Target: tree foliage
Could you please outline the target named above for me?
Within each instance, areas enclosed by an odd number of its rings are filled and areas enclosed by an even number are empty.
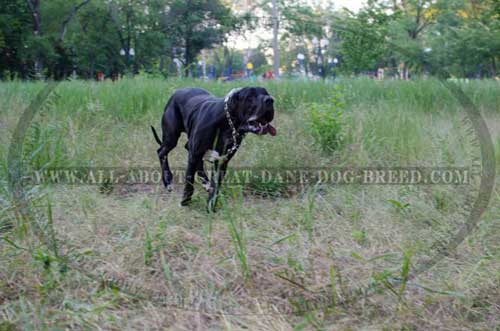
[[[99,71],[111,77],[127,73],[133,74],[142,71],[166,74],[176,72],[172,62],[175,57],[183,63],[186,76],[193,72],[197,58],[202,50],[219,47],[213,54],[221,75],[231,68],[244,67],[242,53],[220,47],[231,32],[252,29],[256,21],[261,28],[271,28],[271,0],[256,1],[253,6],[247,7],[248,1],[238,0],[233,8],[247,8],[252,14],[235,14],[224,0],[1,0],[0,8],[0,78],[29,78],[42,76],[61,79],[76,71],[79,77],[94,78]],[[316,2],[301,0],[278,0],[279,15],[280,61],[285,71],[297,71],[297,53],[303,54],[306,72],[319,72],[317,68],[330,66],[334,57],[339,59],[338,66],[326,68],[329,73],[341,69],[345,74],[374,72],[381,67],[404,71],[403,77],[427,73],[438,74],[445,72],[458,77],[493,77],[498,75],[500,51],[500,0],[368,0],[364,8],[356,12],[337,10],[330,6],[322,7]],[[260,47],[263,53],[252,61],[264,66],[271,46],[263,40]],[[320,48],[312,41],[329,39],[329,46]]]
[[[247,18],[237,16],[219,0],[23,0],[3,0],[0,5],[0,75],[7,76],[17,75],[26,78],[35,76],[38,69],[46,76],[58,79],[67,77],[74,69],[80,76],[92,78],[99,71],[111,76],[128,72],[159,70],[167,70],[167,60],[178,55],[188,69],[202,49],[210,48],[222,43],[229,32],[241,27]]]
[[[356,13],[346,12],[338,17],[337,25],[333,26],[341,37],[340,53],[343,58],[343,71],[350,72],[376,71],[380,67],[396,67],[403,62],[405,69],[417,74],[428,72],[432,74],[442,74],[446,72],[459,77],[493,77],[497,75],[497,68],[500,52],[500,21],[499,2],[495,0],[476,1],[472,0],[370,0],[365,8]]]
[[[373,70],[380,66],[388,65],[390,61],[389,52],[389,48],[387,44],[388,24],[392,18],[386,13],[387,7],[373,3],[373,6],[358,13],[347,11],[336,21],[333,30],[337,33],[340,38],[340,48],[339,55],[342,57],[343,69],[345,71],[356,73]]]

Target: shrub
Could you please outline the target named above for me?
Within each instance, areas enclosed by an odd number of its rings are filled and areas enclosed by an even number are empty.
[[[345,105],[341,88],[338,85],[333,91],[331,98],[329,103],[313,103],[309,105],[310,109],[308,116],[308,129],[316,144],[325,152],[332,152],[336,150],[341,146],[344,137],[343,126],[343,111]]]

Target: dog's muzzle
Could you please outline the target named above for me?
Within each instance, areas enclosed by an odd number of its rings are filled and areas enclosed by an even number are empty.
[[[248,132],[251,132],[255,134],[260,135],[270,134],[274,137],[277,133],[276,129],[269,123],[251,122],[249,122],[248,128]]]
[[[274,117],[274,109],[273,105],[274,101],[272,97],[266,96],[263,100],[263,104],[262,108],[264,111],[260,114],[252,116],[247,122],[244,128],[245,131],[260,135],[270,134],[274,137],[277,133],[276,129],[270,123]]]

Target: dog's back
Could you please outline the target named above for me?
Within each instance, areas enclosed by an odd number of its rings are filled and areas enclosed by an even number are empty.
[[[188,104],[192,103],[194,99],[206,99],[214,96],[204,89],[198,88],[182,88],[184,89],[179,89],[175,91],[170,100],[178,104],[179,106],[184,107]]]
[[[189,133],[191,126],[192,118],[197,116],[197,114],[202,105],[210,104],[212,100],[215,102],[221,101],[206,90],[199,88],[184,88],[175,91],[166,106],[164,117],[164,122],[177,122],[182,131]]]

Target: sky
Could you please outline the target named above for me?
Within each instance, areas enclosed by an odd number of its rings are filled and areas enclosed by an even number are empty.
[[[262,29],[258,29],[252,32],[248,32],[243,35],[234,35],[229,38],[227,44],[228,47],[242,50],[250,48],[256,48],[259,44],[261,40],[271,40],[272,36],[272,32]],[[348,8],[349,10],[356,11],[360,9],[366,1],[364,0],[307,0],[311,5],[320,4],[333,3],[335,9],[340,9],[344,7]]]
[[[356,11],[360,9],[365,1],[359,0],[336,0],[334,1],[333,1],[335,8],[339,9],[340,8],[345,7],[351,10]]]

